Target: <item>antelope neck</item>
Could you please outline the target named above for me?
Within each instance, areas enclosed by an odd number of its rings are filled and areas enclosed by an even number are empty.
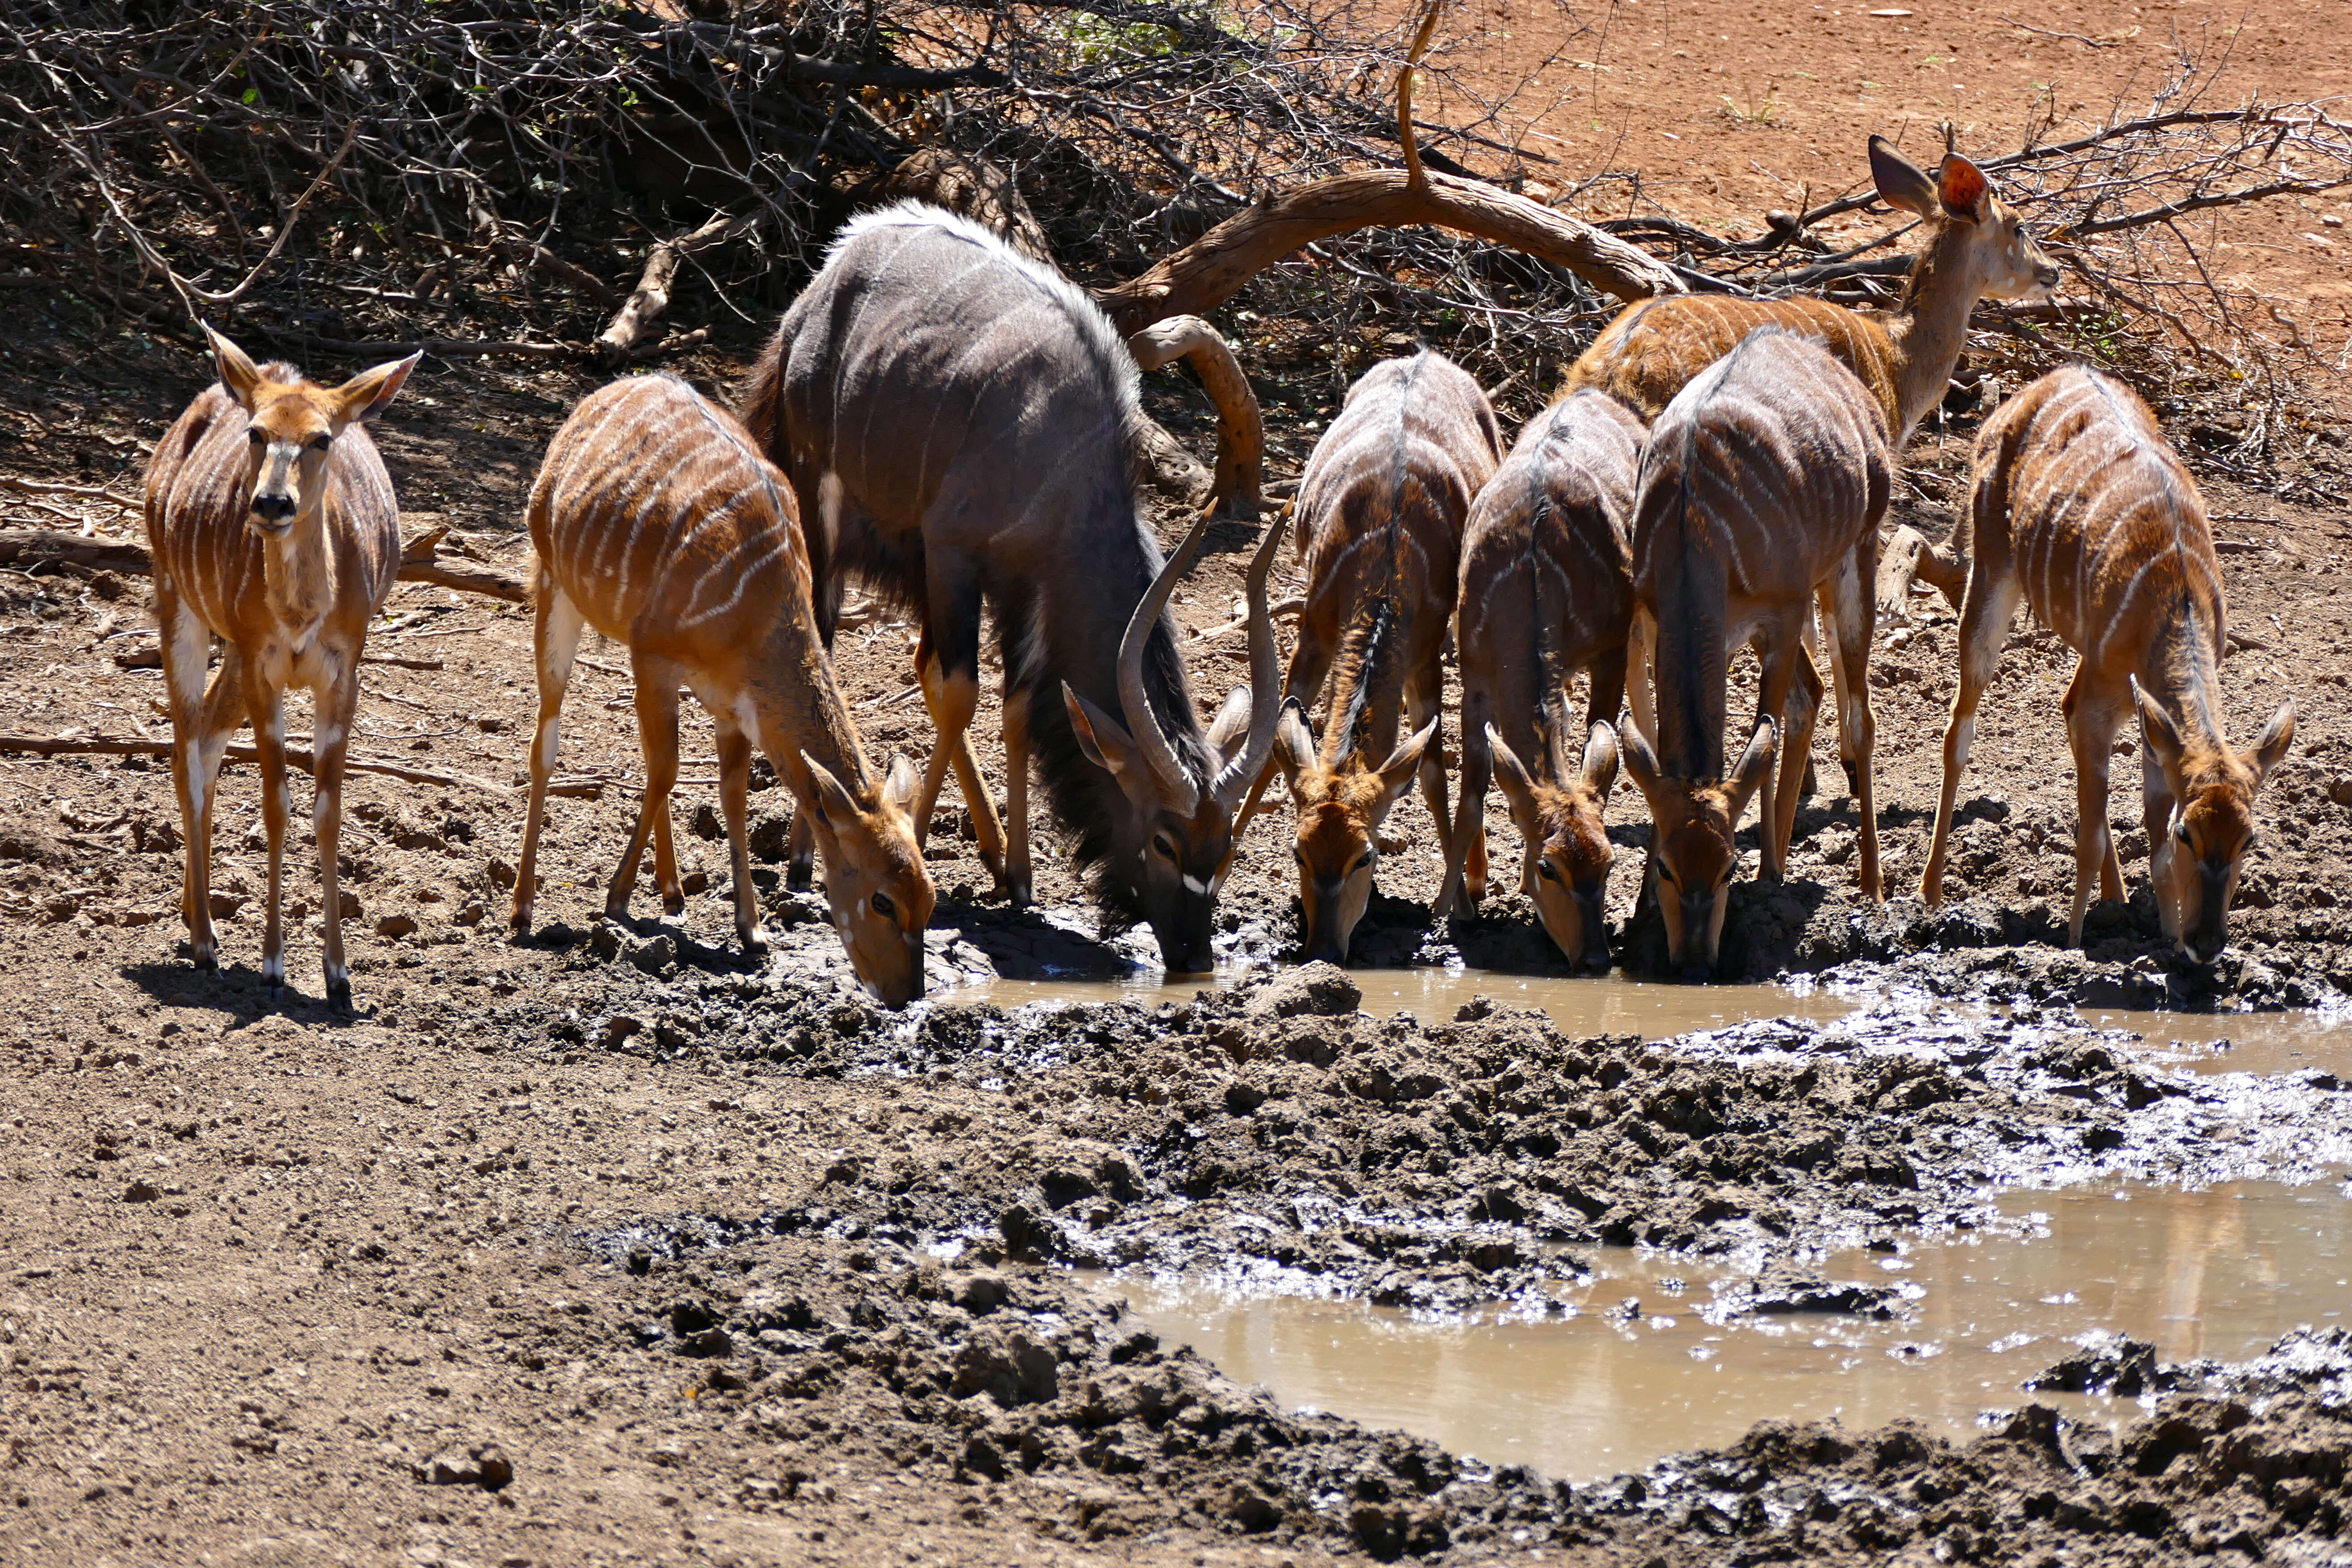
[[[1940,402],[1965,345],[1967,321],[1982,288],[1982,269],[1973,258],[1970,226],[1949,222],[1940,226],[1916,258],[1912,284],[1899,310],[1885,322],[1887,334],[1896,352],[1900,430],[1895,433],[1894,451],[1901,452],[1925,415]]]

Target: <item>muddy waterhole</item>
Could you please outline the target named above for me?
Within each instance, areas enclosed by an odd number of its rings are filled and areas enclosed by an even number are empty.
[[[1238,1382],[1264,1384],[1283,1405],[1404,1429],[1492,1464],[1523,1464],[1573,1480],[1601,1480],[1676,1453],[1729,1444],[1759,1420],[1834,1418],[1854,1431],[1906,1416],[1957,1441],[2029,1397],[2056,1405],[2076,1421],[2120,1430],[2154,1394],[2074,1392],[2044,1377],[2055,1363],[2117,1334],[2152,1346],[2160,1363],[2252,1357],[2296,1325],[2336,1326],[2352,1305],[2352,1190],[2341,1172],[2305,1185],[2248,1181],[2192,1189],[2115,1181],[2062,1191],[2007,1190],[1996,1203],[2029,1234],[1916,1236],[1822,1257],[1811,1278],[1895,1288],[1896,1295],[1862,1311],[1741,1312],[1738,1303],[1754,1270],[1615,1247],[1592,1252],[1591,1273],[1537,1308],[1441,1319],[1328,1297],[1307,1278],[1293,1291],[1198,1277],[1097,1277],[1169,1343],[1189,1345]],[[1633,1033],[1654,1040],[1781,1017],[1829,1023],[1889,999],[1886,991],[1807,984],[1691,986],[1610,978],[1552,979],[1469,970],[1354,971],[1366,1013],[1444,1020],[1475,1000],[1539,1009],[1571,1035]],[[2083,1024],[2140,1036],[2128,1054],[2155,1070],[2263,1074],[2352,1071],[2352,1015],[2331,1012],[2190,1014],[2084,1008]],[[945,998],[1042,1008],[1092,1001],[1181,1002],[1235,976],[1171,983],[1153,975],[1123,982],[991,982]]]

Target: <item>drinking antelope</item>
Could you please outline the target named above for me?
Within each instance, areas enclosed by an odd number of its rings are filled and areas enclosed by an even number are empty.
[[[1424,352],[1376,365],[1351,386],[1338,417],[1321,437],[1299,481],[1297,504],[1309,584],[1287,675],[1275,751],[1297,809],[1295,844],[1306,930],[1303,957],[1344,964],[1349,940],[1372,892],[1381,823],[1417,775],[1443,847],[1449,831],[1443,756],[1436,742],[1442,683],[1440,658],[1454,603],[1464,519],[1500,458],[1500,435],[1490,404],[1475,380],[1439,354]],[[1328,681],[1331,699],[1318,747],[1302,716]],[[1414,727],[1400,743],[1401,720]]]
[[[919,840],[949,765],[955,765],[985,857],[1002,852],[1004,887],[1017,902],[1031,895],[1027,772],[1033,753],[1080,864],[1097,868],[1098,890],[1150,922],[1170,972],[1210,968],[1212,916],[1234,842],[1234,809],[1273,749],[1279,665],[1264,586],[1281,524],[1269,527],[1249,575],[1251,686],[1237,691],[1205,733],[1195,712],[1164,603],[1188,552],[1165,564],[1139,512],[1130,470],[1140,419],[1134,358],[1094,302],[1052,268],[1020,255],[985,227],[916,202],[854,218],[756,364],[740,401],[747,426],[793,479],[816,564],[821,626],[828,632],[844,577],[854,573],[917,611],[923,628],[919,673],[939,738],[914,807]],[[975,706],[982,600],[993,605],[1004,668],[1009,841],[971,758],[967,732]]]
[[[1899,303],[1889,315],[1868,315],[1816,299],[1759,300],[1712,295],[1664,296],[1640,302],[1620,313],[1568,371],[1561,394],[1599,387],[1653,421],[1690,379],[1762,326],[1778,325],[1819,336],[1829,352],[1861,379],[1878,404],[1898,456],[1924,415],[1941,401],[1963,348],[1968,320],[1979,298],[2011,299],[2046,290],[2058,282],[2058,270],[1981,171],[1958,153],[1948,153],[1933,180],[1878,136],[1868,142],[1872,174],[1881,200],[1918,218],[1927,230]]]
[[[1888,504],[1892,468],[1883,412],[1867,389],[1815,339],[1765,327],[1688,383],[1660,415],[1643,458],[1631,536],[1636,614],[1655,628],[1656,748],[1633,726],[1622,737],[1626,770],[1648,803],[1654,825],[1651,858],[1673,963],[1688,973],[1711,971],[1719,947],[1738,818],[1751,793],[1764,791],[1759,837],[1766,876],[1782,873],[1822,683],[1801,643],[1816,591],[1842,661],[1840,738],[1861,808],[1861,889],[1874,900],[1880,889],[1871,763],[1873,727],[1866,681],[1878,525]],[[1727,781],[1722,774],[1727,656],[1742,641],[1755,647],[1762,670],[1754,734]],[[1785,728],[1779,788],[1771,781],[1775,745]]]
[[[1977,703],[1996,668],[2019,596],[2081,657],[2063,703],[2079,792],[2075,883],[2067,942],[2080,946],[2093,876],[2106,900],[2125,896],[2106,821],[2113,734],[2127,710],[2137,710],[2143,746],[2144,818],[2162,929],[2194,963],[2210,963],[2226,945],[2225,914],[2253,837],[2253,796],[2293,743],[2293,702],[2280,705],[2250,752],[2232,752],[2223,735],[2219,664],[2225,646],[2226,609],[2218,560],[2199,489],[2138,397],[2117,381],[2078,366],[2044,375],[2003,405],[1978,437],[1968,531],[1969,574],[1959,628],[1959,680],[1944,743],[1944,770],[1933,844],[1920,888],[1926,903],[1938,905],[1957,787],[1973,745]]]
[[[935,892],[902,808],[915,777],[902,758],[884,779],[870,768],[815,627],[809,567],[790,487],[731,416],[676,379],[653,375],[619,381],[584,397],[555,436],[533,489],[527,518],[537,556],[534,652],[541,698],[511,921],[518,933],[530,931],[536,889],[534,867],[548,785],[558,754],[558,720],[583,625],[629,647],[646,783],[638,821],[607,892],[606,913],[624,917],[648,838],[655,847],[656,880],[668,913],[684,910],[667,805],[678,773],[679,684],[688,685],[713,720],[732,870],[737,932],[750,952],[764,949],[744,833],[751,747],[755,737],[814,826],[824,856],[827,901],[856,975],[889,1007],[923,992],[923,942]]]
[[[1570,961],[1606,971],[1612,963],[1602,913],[1612,855],[1602,813],[1620,764],[1613,727],[1625,689],[1628,633],[1633,600],[1627,528],[1645,429],[1623,404],[1591,389],[1571,394],[1536,416],[1477,498],[1466,523],[1454,629],[1461,683],[1461,792],[1435,913],[1445,915],[1460,897],[1475,907],[1486,891],[1486,801],[1489,779],[1498,778],[1525,845],[1520,888],[1533,898],[1546,930]],[[1566,708],[1568,676],[1579,668],[1589,671],[1588,738],[1580,763],[1570,763]]]
[[[363,425],[390,405],[420,356],[376,366],[331,389],[313,384],[288,363],[256,364],[226,337],[205,326],[221,380],[200,394],[157,445],[144,474],[144,520],[153,557],[161,646],[173,730],[173,773],[186,840],[183,909],[196,964],[215,969],[218,956],[209,902],[211,816],[218,771],[230,734],[249,718],[256,732],[269,863],[262,975],[272,996],[283,985],[282,869],[287,816],[282,694],[293,683],[313,692],[314,826],[320,867],[326,995],[338,1007],[351,1004],[337,868],[341,784],[367,625],[393,589],[400,553],[397,507],[389,478]],[[205,675],[213,637],[223,642],[222,668],[206,689]]]

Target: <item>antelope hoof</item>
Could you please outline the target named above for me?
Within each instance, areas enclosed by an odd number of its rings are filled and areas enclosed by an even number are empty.
[[[1005,880],[1001,886],[1011,908],[1026,908],[1034,902],[1033,884],[1028,878],[1013,878]]]
[[[609,895],[604,909],[605,918],[617,922],[626,922],[629,918],[628,912],[629,900],[625,894]]]
[[[682,916],[686,910],[686,900],[682,891],[664,894],[663,906],[666,915],[672,918]]]
[[[325,984],[326,998],[331,1008],[338,1012],[348,1013],[352,1011],[352,993],[348,974],[330,974]]]
[[[786,889],[796,893],[809,891],[813,885],[813,858],[796,858],[791,860],[788,866],[786,879]]]
[[[739,938],[746,956],[758,957],[764,956],[770,951],[771,940],[768,932],[761,926],[754,926],[748,929],[739,928]]]
[[[212,942],[200,942],[193,944],[192,962],[197,969],[206,972],[216,972],[218,967],[216,947]]]
[[[524,904],[516,907],[510,915],[509,924],[511,934],[518,940],[527,940],[530,935],[533,921],[533,909],[531,905]]]
[[[983,850],[980,856],[982,866],[997,887],[1002,888],[1006,885],[1005,858],[1002,850],[993,852]]]

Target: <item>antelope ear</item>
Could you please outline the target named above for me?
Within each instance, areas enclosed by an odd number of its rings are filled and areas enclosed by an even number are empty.
[[[1383,809],[1394,803],[1411,784],[1422,763],[1429,747],[1436,742],[1441,720],[1433,717],[1420,731],[1401,742],[1378,770],[1381,784]]]
[[[421,358],[421,351],[402,360],[381,364],[361,373],[334,390],[333,395],[340,405],[339,425],[373,420],[392,402]]]
[[[2136,677],[2131,677],[2130,687],[2138,715],[2143,741],[2168,777],[2177,777],[2180,768],[2184,746],[2178,727],[2171,717],[2154,698],[2139,686]]]
[[[884,802],[895,810],[903,811],[916,798],[919,786],[919,775],[910,760],[902,753],[894,753],[889,767],[882,794]]]
[[[1778,726],[1769,718],[1761,721],[1742,755],[1732,777],[1728,816],[1735,829],[1748,800],[1769,774],[1777,759]]]
[[[1626,773],[1646,801],[1654,801],[1660,792],[1662,783],[1658,763],[1650,744],[1643,736],[1638,726],[1628,723],[1618,730]]]
[[[261,380],[260,372],[249,356],[208,323],[204,323],[203,328],[215,358],[221,383],[234,399],[249,413],[253,409],[252,393]]]
[[[1947,154],[1941,166],[1937,195],[1946,216],[1970,223],[1981,222],[1988,213],[1992,190],[1989,179],[1975,164],[1955,153]]]
[[[1108,772],[1123,783],[1131,772],[1142,765],[1140,753],[1124,727],[1064,683],[1063,692],[1071,724],[1082,751],[1090,762]]]
[[[1314,760],[1315,743],[1307,725],[1302,706],[1294,699],[1286,703],[1276,726],[1274,756],[1287,783],[1295,784],[1299,773]]]
[[[836,836],[845,824],[856,821],[861,813],[854,797],[836,776],[803,751],[799,757],[812,782],[812,796],[809,804],[814,811],[817,824]]]
[[[1581,763],[1581,783],[1595,792],[1604,805],[1615,783],[1620,765],[1619,743],[1613,727],[1604,721],[1596,721],[1590,731]]]
[[[1221,767],[1232,757],[1245,739],[1252,713],[1251,689],[1243,684],[1231,692],[1214,717],[1208,731],[1208,740]]]
[[[1535,782],[1523,763],[1507,743],[1495,725],[1489,723],[1485,730],[1493,760],[1495,781],[1505,795],[1514,821],[1524,837],[1533,839],[1539,813],[1535,793]]]
[[[1869,141],[1869,160],[1875,187],[1880,198],[1889,205],[1924,218],[1935,216],[1939,197],[1936,183],[1883,137],[1874,134]]]
[[[2281,705],[2263,730],[2253,749],[2250,760],[2257,773],[2257,786],[2285,756],[2293,742],[2295,727],[2294,705],[2291,700]]]

